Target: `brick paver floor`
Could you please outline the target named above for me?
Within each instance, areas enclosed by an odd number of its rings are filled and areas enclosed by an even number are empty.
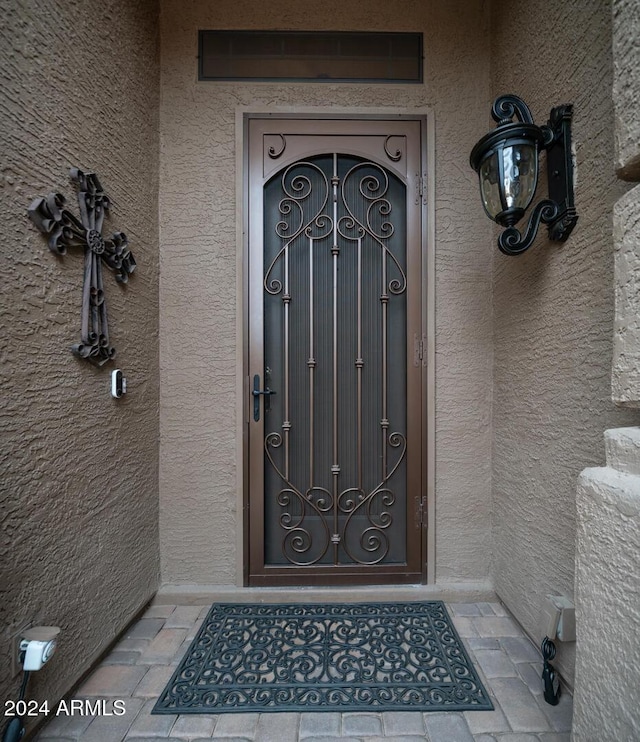
[[[437,713],[433,712],[244,714],[151,716],[150,711],[208,611],[208,607],[152,605],[74,695],[76,699],[107,700],[107,710],[115,700],[124,700],[126,711],[122,716],[60,716],[51,719],[35,738],[40,742],[121,742],[125,740],[133,742],[198,742],[212,739],[218,742],[363,742],[545,742],[569,742],[572,716],[572,698],[564,692],[557,707],[548,706],[542,698],[540,654],[499,603],[454,603],[448,605],[455,624],[492,698],[495,711]]]

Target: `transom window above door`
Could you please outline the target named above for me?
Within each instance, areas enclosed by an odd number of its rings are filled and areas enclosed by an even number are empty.
[[[199,80],[226,80],[335,82],[422,83],[422,33],[397,32],[235,31],[200,30],[199,35]]]

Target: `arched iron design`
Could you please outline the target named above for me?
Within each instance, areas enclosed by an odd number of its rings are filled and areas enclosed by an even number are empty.
[[[376,164],[370,163],[359,163],[352,168],[343,179],[342,186],[342,195],[348,215],[341,218],[338,224],[338,230],[341,236],[346,239],[354,241],[366,235],[370,236],[380,247],[394,264],[400,276],[391,280],[388,285],[389,292],[396,294],[404,293],[407,285],[406,275],[395,256],[389,249],[387,242],[393,235],[394,231],[393,224],[385,218],[391,214],[392,207],[390,201],[385,197],[388,191],[389,183],[388,174]],[[350,180],[357,176],[357,172],[366,167],[374,167],[379,173],[379,178],[371,174],[365,175],[358,185],[358,190],[362,196],[368,203],[366,211],[366,222],[362,223],[354,214],[346,196],[345,189]],[[384,218],[377,230],[372,225],[374,213]]]
[[[339,166],[340,156],[334,152],[331,174],[310,159],[288,165],[276,177],[281,195],[269,240],[280,240],[265,263],[263,282],[265,296],[281,298],[282,355],[283,378],[269,381],[270,386],[280,383],[277,400],[282,414],[281,429],[273,430],[271,418],[265,418],[264,461],[279,483],[277,491],[268,495],[275,498],[280,539],[279,554],[289,564],[305,567],[320,564],[351,564],[370,566],[385,562],[391,552],[390,533],[398,500],[393,478],[406,462],[407,443],[404,431],[395,428],[389,405],[389,371],[388,364],[389,304],[407,293],[407,274],[392,245],[396,233],[388,172],[376,163],[351,157]],[[373,285],[379,286],[379,308],[380,364],[378,389],[381,413],[379,422],[380,474],[374,486],[364,472],[363,421],[366,398],[364,366],[375,361],[364,356],[363,333],[367,319],[363,296]],[[355,397],[339,403],[338,362],[339,261],[349,252],[354,270],[355,320],[354,341]],[[305,340],[308,398],[301,404],[307,405],[303,423],[308,444],[308,463],[304,480],[292,461],[292,437],[296,432],[291,417],[291,373],[301,379],[303,372],[299,367],[291,371],[291,331],[293,311],[303,311],[309,326]],[[320,471],[314,446],[316,377],[319,362],[333,369],[332,400],[326,400],[326,407],[332,408],[332,442],[326,444],[331,450],[332,465]],[[333,333],[331,357],[318,357],[315,270],[326,270],[325,281],[333,274],[332,294],[326,297],[328,325]],[[354,478],[347,481],[340,438],[345,433],[338,429],[339,405],[354,405],[355,422],[351,446],[355,451]],[[304,285],[292,278],[293,265],[304,265]],[[378,266],[374,279],[364,274],[363,265]],[[319,253],[327,268],[318,267]]]
[[[274,266],[283,258],[294,241],[303,233],[314,239],[319,239],[322,235],[312,235],[314,227],[320,229],[333,226],[330,216],[323,213],[329,199],[329,187],[327,179],[323,171],[316,165],[310,162],[303,161],[290,165],[284,172],[281,179],[282,189],[285,194],[285,198],[281,199],[278,208],[283,219],[278,222],[275,229],[276,235],[284,240],[284,244],[265,272],[264,287],[268,293],[274,295],[279,293],[282,289],[282,282],[277,279],[270,279]],[[305,214],[305,205],[313,190],[311,176],[303,171],[295,173],[299,169],[307,168],[321,179],[324,189],[320,206],[310,216]]]

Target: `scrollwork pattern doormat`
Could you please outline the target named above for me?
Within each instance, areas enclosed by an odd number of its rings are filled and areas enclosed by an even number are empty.
[[[153,709],[154,714],[311,711],[388,710],[456,711],[493,709],[492,704],[441,601],[432,602],[316,605],[214,604],[194,640]]]

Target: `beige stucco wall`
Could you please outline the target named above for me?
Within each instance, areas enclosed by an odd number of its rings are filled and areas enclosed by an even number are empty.
[[[633,742],[640,737],[640,709],[638,705],[638,689],[640,685],[640,539],[640,427],[606,430],[606,467],[585,469],[580,476],[577,494],[576,612],[577,622],[576,681],[574,704],[573,735],[574,742],[589,742],[594,738]],[[640,334],[638,326],[638,297],[640,282],[640,186],[636,185],[615,202],[613,223],[615,314],[613,341],[612,398],[617,405],[640,407],[640,387],[637,368],[640,357]],[[640,181],[640,49],[638,45],[640,5],[630,0],[613,0],[613,97],[615,109],[615,164],[619,177]]]
[[[0,190],[1,324],[0,516],[4,526],[0,552],[0,699],[13,697],[17,681],[9,679],[9,636],[26,622],[61,626],[59,651],[47,666],[33,678],[28,697],[53,702],[76,681],[155,592],[159,575],[157,511],[158,485],[158,266],[157,225],[158,139],[157,7],[153,0],[107,0],[97,3],[39,0],[2,2],[0,51],[3,102],[0,111],[2,186]],[[119,402],[110,397],[110,366],[99,370],[73,357],[69,347],[79,340],[83,257],[76,249],[57,260],[25,212],[33,198],[57,191],[67,196],[69,208],[77,214],[77,199],[68,175],[70,166],[96,170],[115,207],[104,229],[126,232],[139,267],[126,288],[119,286],[108,268],[104,274],[111,338],[129,382],[129,395]]]
[[[576,203],[580,221],[565,246],[551,245],[542,234],[528,253],[515,259],[495,254],[494,301],[495,344],[493,477],[495,558],[493,571],[497,592],[532,636],[541,639],[540,608],[547,592],[574,596],[576,479],[582,468],[603,462],[601,439],[603,429],[638,423],[637,414],[616,409],[610,399],[613,315],[613,265],[612,206],[624,188],[615,179],[614,159],[610,4],[599,0],[554,3],[514,0],[494,3],[492,18],[492,86],[494,93],[511,92],[521,95],[531,108],[537,122],[545,122],[552,105],[574,103],[574,140],[577,163]],[[559,644],[557,663],[569,682],[573,682],[574,644]],[[521,30],[514,45],[514,26]]]
[[[237,177],[236,114],[239,108],[300,110],[354,107],[387,110],[431,108],[435,119],[436,311],[436,569],[438,581],[472,581],[487,578],[491,548],[490,531],[491,387],[492,361],[490,224],[479,206],[476,177],[468,165],[468,153],[480,133],[477,123],[485,120],[490,102],[486,2],[414,2],[382,0],[364,3],[355,0],[247,2],[188,0],[163,0],[161,16],[161,176],[160,195],[161,253],[161,390],[160,521],[163,582],[233,585],[241,581],[241,345],[241,243],[236,230],[242,202]],[[425,32],[425,84],[406,86],[197,82],[197,30],[226,29],[408,30]]]
[[[612,385],[612,398],[617,405],[640,408],[640,208],[640,185],[637,185],[616,202],[614,209],[614,229],[613,233],[615,276],[615,315],[613,345]],[[640,101],[640,88],[637,96]]]
[[[640,737],[640,709],[638,705],[638,690],[640,684],[640,603],[638,599],[640,576],[640,427],[606,431],[607,467],[585,469],[579,478],[577,496],[576,612],[577,626],[577,647],[573,734],[573,742],[591,742],[596,739],[620,742],[636,742]]]
[[[612,380],[612,397],[618,405],[640,407],[640,322],[639,316],[640,256],[640,186],[636,186],[619,199],[614,209],[615,289],[615,314]],[[632,0],[613,0],[613,95],[615,115],[615,164],[619,177],[633,181],[640,181],[640,47],[640,4]]]
[[[635,0],[613,0],[612,6],[613,16],[613,66],[614,70],[613,95],[615,114],[615,163],[619,177],[634,181],[640,180],[640,116],[638,112],[638,97],[640,89],[640,46],[637,41],[640,36],[640,4]]]

